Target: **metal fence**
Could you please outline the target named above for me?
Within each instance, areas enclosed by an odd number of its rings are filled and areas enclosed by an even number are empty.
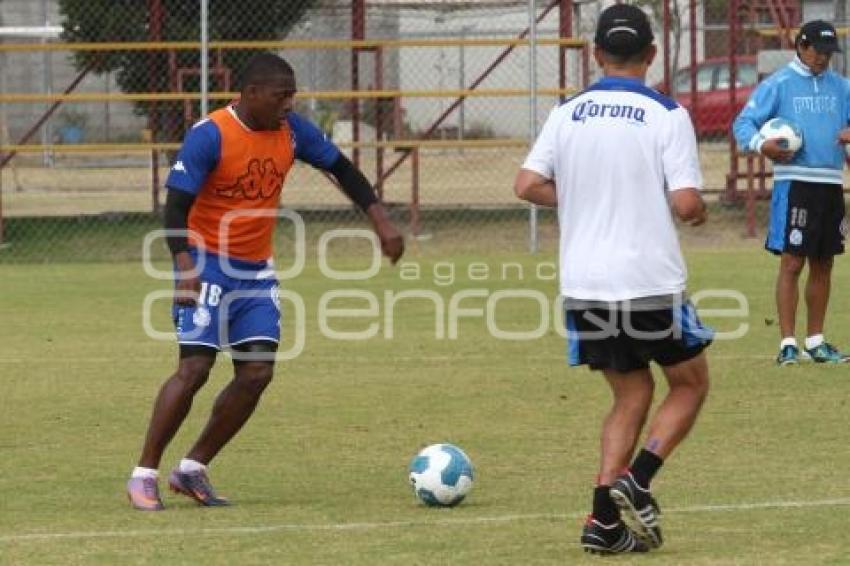
[[[534,216],[512,196],[512,180],[534,134],[554,104],[599,76],[587,46],[601,9],[613,2],[552,0],[425,0],[331,0],[211,2],[204,0],[1,0],[0,7],[0,135],[2,246],[0,261],[132,258],[140,253],[139,235],[158,222],[168,168],[185,130],[205,112],[234,99],[240,65],[256,50],[274,50],[294,65],[299,85],[297,109],[316,123],[362,167],[410,235],[422,238],[442,231],[469,242],[492,242],[492,233],[511,234],[497,245],[527,250],[526,225]],[[729,121],[758,78],[757,53],[782,47],[794,26],[808,16],[844,21],[844,2],[647,0],[640,3],[652,14],[661,55],[651,69],[648,82],[675,95],[692,112],[700,139],[707,188],[731,202],[765,195],[759,184],[770,175],[757,164],[736,156],[727,136]],[[300,164],[287,179],[281,203],[323,223],[356,219],[347,201],[319,172]],[[557,234],[552,214],[543,214],[531,233],[547,246]]]

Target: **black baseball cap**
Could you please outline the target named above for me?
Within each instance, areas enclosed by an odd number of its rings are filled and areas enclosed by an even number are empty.
[[[796,42],[798,46],[803,42],[812,45],[819,53],[830,54],[836,52],[841,52],[835,27],[830,23],[823,20],[814,20],[804,24],[797,35]]]
[[[636,6],[624,4],[616,4],[605,9],[601,14],[598,21],[594,42],[601,49],[611,54],[625,56],[636,54],[651,44],[654,38],[649,20],[645,12]]]

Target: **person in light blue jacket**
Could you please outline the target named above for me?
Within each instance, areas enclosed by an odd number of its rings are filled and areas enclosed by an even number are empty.
[[[844,253],[844,240],[847,230],[843,192],[844,145],[850,142],[850,83],[843,77],[829,70],[832,54],[840,51],[835,28],[828,22],[816,20],[803,24],[795,41],[797,55],[794,60],[761,82],[733,123],[733,132],[740,149],[760,153],[774,162],[774,176],[770,221],[765,248],[781,257],[776,289],[776,298],[781,339],[777,364],[794,365],[802,358],[810,358],[816,362],[841,363],[850,359],[823,338],[834,256]],[[803,144],[797,152],[787,150],[779,139],[766,139],[760,132],[761,125],[775,117],[781,117],[797,125],[802,132]],[[809,271],[805,291],[807,310],[807,333],[804,346],[806,353],[802,355],[795,339],[795,321],[799,294],[798,285],[799,276],[808,259]]]

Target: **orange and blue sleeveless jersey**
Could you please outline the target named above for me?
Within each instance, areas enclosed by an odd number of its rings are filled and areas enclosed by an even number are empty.
[[[296,158],[322,170],[328,170],[339,157],[340,151],[313,123],[293,112],[289,112],[278,131],[255,131],[248,128],[237,116],[231,105],[211,113],[189,130],[166,182],[168,190],[180,190],[197,196],[189,213],[190,241],[211,253],[248,261],[263,261],[272,257],[272,241],[278,204],[285,179]]]

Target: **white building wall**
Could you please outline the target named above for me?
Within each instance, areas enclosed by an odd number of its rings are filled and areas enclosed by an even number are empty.
[[[119,102],[92,102],[86,103],[63,104],[44,127],[32,138],[33,142],[58,140],[63,127],[76,115],[85,115],[84,135],[86,141],[140,141],[141,129],[145,127],[145,120],[133,113],[132,104]],[[31,93],[62,92],[78,75],[68,52],[11,52],[0,54],[1,89],[8,93]],[[54,0],[1,0],[0,5],[0,26],[57,26],[61,24],[58,2]],[[17,140],[42,116],[49,105],[42,103],[16,103],[4,105],[3,112],[11,140]],[[113,76],[89,74],[73,92],[121,92]],[[40,39],[6,35],[0,41],[19,43],[41,43]]]
[[[503,47],[468,47],[463,49],[464,69],[460,69],[461,47],[402,49],[400,63],[401,88],[405,90],[438,89],[458,89],[476,79],[502,53]],[[402,11],[400,29],[403,37],[459,38],[463,36],[477,38],[516,38],[528,25],[528,10],[514,7],[504,10],[442,12],[418,10]],[[465,103],[464,121],[467,129],[485,127],[498,136],[522,137],[527,135],[529,126],[529,100],[525,97],[505,98],[471,98]],[[481,85],[479,89],[527,89],[529,85],[529,62],[528,47],[517,47]],[[429,126],[454,99],[408,98],[404,103],[407,118],[414,129],[420,130]],[[538,89],[554,89],[558,87],[558,48],[554,46],[539,46],[537,52]],[[594,2],[576,5],[574,20],[577,34],[591,42],[598,16],[602,9],[613,2]],[[571,88],[581,88],[579,51],[567,51],[567,85]],[[538,26],[538,38],[557,38],[558,11],[552,11]],[[659,54],[648,75],[648,82],[653,85],[663,79],[661,29],[655,29]],[[685,29],[681,37],[679,67],[683,68],[690,64],[689,42],[691,30]],[[557,102],[557,97],[541,95],[538,100],[538,126]],[[456,111],[445,123],[455,128],[460,127],[460,114]],[[601,72],[590,57],[590,81],[597,79]],[[687,23],[687,0],[679,0]],[[703,57],[703,43],[698,40],[698,59]],[[702,26],[703,17],[701,9],[698,15],[698,29]]]

